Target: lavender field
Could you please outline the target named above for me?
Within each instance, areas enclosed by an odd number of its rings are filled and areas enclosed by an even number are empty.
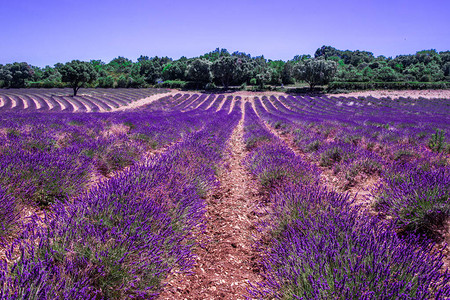
[[[138,100],[169,91],[165,89],[104,89],[83,89],[81,94],[75,97],[71,95],[72,91],[70,88],[55,88],[53,89],[6,89],[0,90],[0,112],[7,111],[20,111],[24,110],[28,111],[51,112],[88,112],[111,111],[128,105]]]
[[[450,181],[450,99],[433,99],[273,95],[172,93],[168,90],[145,89],[87,90],[75,97],[69,97],[66,90],[0,90],[0,299],[384,299],[450,299],[449,203]],[[151,96],[159,99],[138,107],[129,104]]]

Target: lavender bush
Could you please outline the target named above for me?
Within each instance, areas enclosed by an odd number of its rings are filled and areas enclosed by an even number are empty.
[[[297,176],[289,177],[284,174],[304,174],[306,170],[315,170],[290,151],[276,137],[269,141],[252,149],[248,156],[247,166],[257,176],[277,169],[277,185],[270,185],[267,191],[271,214],[270,221],[265,223],[265,230],[269,230],[272,236],[262,260],[265,279],[262,283],[255,284],[250,291],[251,297],[263,299],[269,298],[286,299],[387,299],[444,299],[450,296],[450,273],[442,271],[442,254],[434,249],[434,244],[428,240],[410,234],[405,240],[397,235],[397,224],[381,220],[365,212],[359,207],[354,205],[347,195],[335,192],[330,192],[311,183],[311,177]],[[326,141],[332,130],[323,139],[316,155],[329,165],[347,166],[348,170],[359,168],[361,172],[380,172],[381,166],[387,164],[374,154],[358,147],[359,140],[354,138],[336,143]],[[273,126],[278,123],[276,113],[266,112],[260,107],[260,114]],[[286,121],[287,113],[280,116],[280,121],[292,127],[295,121]],[[249,120],[247,126],[262,126],[258,122]],[[259,246],[264,250],[265,243]],[[269,150],[277,147],[276,151]]]

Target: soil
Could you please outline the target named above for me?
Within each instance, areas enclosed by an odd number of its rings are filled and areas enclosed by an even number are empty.
[[[371,91],[362,91],[346,93],[334,94],[327,94],[328,97],[342,97],[340,96],[347,97],[356,97],[361,96],[366,97],[371,96],[377,98],[389,97],[394,99],[395,98],[403,97],[416,99],[420,98],[433,99],[450,99],[450,90],[373,90]]]
[[[389,97],[393,99],[401,97],[417,99],[419,98],[434,99],[450,99],[450,90],[373,90],[369,91],[358,91],[346,93],[332,94],[324,94],[325,96],[330,97],[356,97],[361,96],[366,97],[370,96],[378,98]],[[270,91],[262,91],[258,92],[248,91],[238,91],[229,93],[226,92],[222,93],[217,91],[217,94],[223,94],[226,96],[231,95],[235,97],[240,96],[243,98],[248,97],[249,99],[253,99],[256,96],[260,98],[264,96],[270,97],[271,95],[278,96],[282,96],[286,97],[293,94],[289,94],[284,92]],[[170,90],[174,93],[178,93],[181,91],[175,90]],[[305,95],[307,96],[309,94],[299,94],[299,96]],[[184,91],[181,93],[190,93]],[[197,91],[197,93],[201,93],[201,91]]]
[[[206,199],[207,207],[206,218],[207,222],[205,232],[199,235],[199,241],[201,246],[195,249],[196,261],[192,274],[170,274],[165,288],[158,299],[246,299],[248,295],[249,282],[256,283],[261,281],[257,262],[259,257],[254,245],[260,234],[256,227],[258,221],[257,206],[260,201],[257,185],[241,163],[246,155],[243,139],[243,117],[233,132],[228,145],[228,153],[225,158],[225,162],[219,173],[220,187]]]
[[[176,90],[172,90],[169,92],[163,93],[159,93],[133,102],[128,104],[127,106],[121,106],[117,108],[114,108],[110,110],[111,112],[129,110],[137,108],[142,106],[147,105],[163,97],[173,95],[179,92]]]
[[[443,255],[444,253],[443,261],[443,265],[442,269],[445,270],[450,270],[450,246],[449,248],[450,242],[450,218],[448,218],[444,223],[444,225],[440,231],[438,233],[442,238],[437,244],[435,248],[436,249],[438,250],[443,249]]]

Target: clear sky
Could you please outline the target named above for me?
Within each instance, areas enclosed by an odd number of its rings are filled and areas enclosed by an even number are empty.
[[[411,54],[423,49],[450,50],[450,0],[382,0],[378,1],[368,0],[315,1],[291,0],[227,0],[217,1],[189,0],[185,1],[173,0],[160,1],[142,0],[0,0],[0,64],[25,61],[33,65],[42,66],[78,59],[83,60],[100,59],[107,62],[118,56],[124,56],[135,61],[140,55],[155,56],[168,56],[176,59],[183,55],[190,57],[198,56],[219,47],[226,48],[229,52],[242,51],[256,56],[263,55],[267,58],[288,60],[299,54],[314,54],[315,50],[323,45],[329,45],[342,50],[364,50],[372,52],[376,55],[395,56],[399,54]]]

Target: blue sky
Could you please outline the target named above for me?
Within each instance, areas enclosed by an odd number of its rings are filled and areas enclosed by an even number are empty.
[[[314,54],[315,50],[323,45],[330,45],[338,49],[362,50],[371,51],[376,55],[395,56],[401,54],[411,54],[423,49],[450,50],[450,0],[409,1],[399,0],[384,1],[358,0],[328,1],[320,0],[302,1],[229,0],[225,1],[180,1],[176,0],[158,1],[130,0],[126,1],[107,0],[0,0],[1,15],[0,64],[22,61],[35,65],[42,66],[78,59],[83,60],[100,59],[107,62],[118,56],[124,56],[135,61],[140,55],[155,56],[168,56],[176,59],[183,55],[190,57],[197,56],[213,50],[217,47],[250,53],[254,56],[263,55],[267,58],[288,60],[299,54]]]

